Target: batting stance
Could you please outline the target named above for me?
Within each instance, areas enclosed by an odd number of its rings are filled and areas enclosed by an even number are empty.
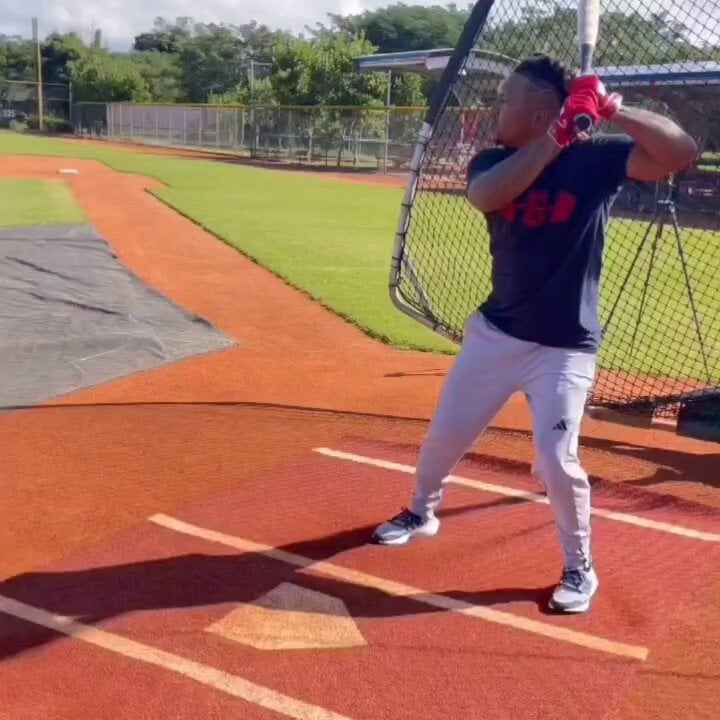
[[[467,200],[487,218],[493,264],[491,294],[467,323],[463,346],[448,376],[418,462],[412,506],[376,529],[372,540],[385,545],[401,545],[416,536],[434,536],[440,528],[435,512],[441,502],[443,481],[515,391],[525,393],[532,411],[535,448],[534,472],[545,488],[553,511],[564,559],[563,575],[550,600],[551,609],[567,612],[586,612],[599,585],[591,554],[590,484],[578,458],[579,433],[588,393],[594,380],[601,332],[599,321],[599,282],[610,207],[626,178],[654,182],[693,163],[697,150],[693,139],[669,119],[643,110],[624,107],[620,95],[608,94],[597,76],[583,76],[573,81],[561,65],[545,55],[535,55],[520,63],[500,87],[496,147],[480,151],[468,165]],[[595,126],[602,120],[610,121],[625,134],[586,137],[575,132],[575,117],[589,115]]]

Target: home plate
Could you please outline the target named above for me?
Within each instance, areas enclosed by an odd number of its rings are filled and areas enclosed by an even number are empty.
[[[278,586],[251,604],[243,604],[207,629],[206,631],[260,650],[331,649],[359,647],[367,644],[344,603],[338,598],[289,583],[283,583]]]
[[[59,170],[60,175],[61,174],[65,174],[74,175],[80,174],[78,170],[73,168],[63,168]]]

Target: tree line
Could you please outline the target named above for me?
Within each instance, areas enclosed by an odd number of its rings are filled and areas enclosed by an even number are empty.
[[[389,89],[384,74],[353,74],[353,58],[367,54],[454,47],[472,6],[459,7],[454,4],[429,7],[397,3],[381,9],[353,15],[329,15],[326,21],[295,35],[252,21],[240,25],[199,23],[185,16],[172,20],[157,18],[152,28],[136,36],[130,53],[109,52],[96,40],[88,45],[75,33],[49,35],[41,44],[43,78],[46,83],[72,83],[74,101],[96,102],[116,101],[304,105],[344,105],[383,106],[389,96],[393,105],[425,105],[433,89],[431,82],[415,75],[394,75]],[[688,28],[669,15],[613,11],[605,12],[597,61],[608,66],[720,58],[720,48],[693,37]],[[557,0],[538,0],[524,8],[518,0],[517,13],[493,16],[483,38],[483,47],[517,59],[536,50],[550,53],[569,63],[576,64],[575,11]],[[34,50],[31,41],[15,37],[0,37],[0,81],[34,81]]]

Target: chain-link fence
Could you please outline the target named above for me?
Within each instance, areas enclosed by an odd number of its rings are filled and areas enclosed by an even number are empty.
[[[424,114],[424,108],[294,107],[283,106],[253,107],[210,105],[149,105],[126,103],[91,104],[81,103],[75,106],[74,123],[76,134],[87,134],[119,140],[129,140],[147,144],[231,152],[256,159],[343,168],[405,170],[408,166]]]
[[[39,116],[39,103],[40,101],[37,82],[0,80],[0,126],[7,127],[15,123],[25,124],[31,121],[36,121]],[[65,123],[69,122],[72,103],[70,85],[57,83],[43,83],[42,92],[43,116],[61,121]]]

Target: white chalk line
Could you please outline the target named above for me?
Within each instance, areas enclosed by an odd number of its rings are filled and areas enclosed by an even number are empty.
[[[69,617],[58,615],[4,596],[0,595],[0,612],[35,625],[47,628],[63,635],[106,650],[120,656],[171,671],[213,689],[295,720],[353,720],[321,707],[304,702],[218,669],[79,622]]]
[[[593,506],[590,511],[595,516],[643,528],[662,532],[686,538],[715,543],[720,542],[720,534],[697,530],[670,523],[657,521],[626,513],[607,510]],[[489,493],[516,498],[539,504],[549,504],[546,496],[506,486],[488,483],[455,475],[449,475],[446,482]],[[327,457],[398,472],[414,475],[417,469],[413,466],[326,448],[315,448],[314,452]]]
[[[242,552],[260,554],[311,572],[355,585],[374,589],[391,596],[408,598],[432,607],[479,619],[496,624],[592,650],[635,660],[646,661],[650,651],[642,646],[618,642],[556,625],[474,604],[444,595],[435,593],[325,561],[320,561],[278,548],[195,525],[163,514],[157,514],[148,519],[154,524],[176,532],[226,546]]]

